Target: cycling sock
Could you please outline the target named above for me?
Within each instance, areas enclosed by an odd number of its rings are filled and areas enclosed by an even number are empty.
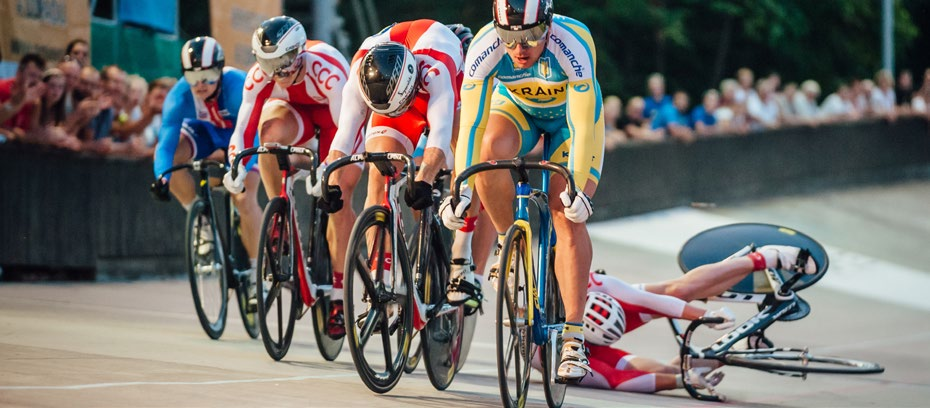
[[[343,287],[344,273],[340,271],[333,270],[333,290],[331,296],[331,300],[343,300]]]
[[[676,374],[675,376],[676,388],[684,388],[684,383],[682,374]]]
[[[451,259],[460,259],[471,260],[472,254],[472,243],[473,231],[465,231],[465,227],[454,232],[454,239],[451,248]]]
[[[189,212],[193,205],[193,201],[191,202],[186,204],[182,204],[183,209],[184,207],[185,212]]]
[[[249,261],[251,270],[252,269],[256,269],[257,267],[257,259],[255,258],[250,258]]]
[[[563,327],[562,336],[563,340],[571,338],[571,339],[575,339],[583,343],[584,342],[584,338],[583,323],[579,322],[565,322]]]

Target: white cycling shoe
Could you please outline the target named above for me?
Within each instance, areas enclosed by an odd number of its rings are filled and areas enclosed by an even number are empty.
[[[798,256],[801,249],[793,246],[771,245],[765,245],[755,251],[762,254],[766,261],[767,267],[783,270],[792,270],[798,262]],[[809,275],[817,273],[818,267],[812,257],[809,257],[802,272]]]
[[[561,354],[561,358],[556,377],[556,382],[561,384],[568,383],[576,383],[585,377],[592,371],[589,365],[584,344],[583,342],[573,338],[564,339]]]

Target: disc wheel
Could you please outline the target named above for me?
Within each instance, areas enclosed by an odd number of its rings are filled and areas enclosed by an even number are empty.
[[[188,213],[185,234],[186,257],[193,301],[199,321],[203,329],[211,339],[219,339],[224,330],[227,316],[228,287],[226,272],[227,265],[222,243],[208,204],[204,200],[198,199],[193,204]]]
[[[313,238],[310,243],[311,263],[310,261],[311,275],[314,283],[329,285],[333,283],[333,274],[332,262],[326,237],[327,217],[324,212],[314,207],[314,211],[318,214],[313,225]],[[313,331],[319,351],[325,360],[334,361],[341,352],[345,337],[344,335],[331,336],[327,329],[329,318],[335,305],[331,297],[327,295],[317,299],[312,308]]]
[[[462,306],[453,307],[446,305],[446,292],[449,276],[449,262],[447,257],[443,256],[445,250],[438,234],[438,228],[434,228],[431,241],[418,246],[426,251],[421,257],[417,250],[413,258],[427,266],[419,269],[418,275],[424,280],[424,293],[422,298],[427,305],[431,305],[442,312],[429,320],[420,334],[425,368],[431,383],[437,390],[445,390],[452,382],[456,373],[462,348],[464,319],[464,311]]]
[[[545,286],[546,312],[546,322],[549,338],[542,355],[543,367],[544,389],[548,407],[561,407],[565,397],[567,384],[555,382],[561,355],[562,343],[561,331],[559,327],[565,323],[565,313],[564,306],[554,271],[554,251],[549,251],[549,264]]]

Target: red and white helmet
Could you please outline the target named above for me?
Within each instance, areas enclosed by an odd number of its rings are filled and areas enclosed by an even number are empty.
[[[619,302],[611,296],[605,293],[599,292],[588,292],[583,319],[583,325],[585,341],[597,345],[610,345],[618,341],[625,331],[625,314]]]
[[[268,75],[286,76],[291,70],[298,55],[303,49],[308,39],[304,28],[296,19],[285,16],[278,16],[265,21],[254,31],[252,39],[252,50],[261,69]]]

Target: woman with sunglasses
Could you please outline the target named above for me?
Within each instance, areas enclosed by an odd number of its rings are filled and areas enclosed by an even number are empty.
[[[586,297],[587,278],[592,256],[591,242],[584,223],[593,211],[590,198],[596,190],[601,170],[605,131],[601,94],[595,73],[595,47],[589,31],[582,23],[569,17],[552,14],[552,0],[495,0],[493,6],[494,21],[482,28],[474,38],[465,61],[464,80],[461,90],[462,107],[455,169],[459,172],[476,163],[496,159],[507,159],[528,154],[544,133],[544,159],[565,165],[571,170],[579,192],[572,201],[567,192],[550,202],[557,236],[555,273],[560,284],[566,312],[566,323],[562,334],[564,341],[557,377],[558,382],[577,382],[591,371],[584,350],[582,319]],[[482,200],[501,238],[513,221],[512,205],[514,187],[507,174],[496,172],[485,172],[477,176],[473,187],[481,197],[495,197],[495,200]],[[441,207],[443,222],[450,228],[460,226],[470,206],[469,200],[464,200],[454,209],[445,201]],[[551,180],[550,192],[565,191],[565,183],[557,177]]]
[[[172,166],[213,156],[215,160],[222,161],[232,135],[242,100],[242,89],[245,82],[245,71],[225,66],[225,59],[222,47],[213,37],[202,36],[190,40],[183,45],[181,53],[183,76],[166,96],[162,111],[162,119],[154,160],[154,173],[156,177]],[[233,200],[240,214],[243,243],[254,268],[258,250],[258,240],[262,213],[257,201],[258,174],[253,173],[245,177],[246,190],[233,195]],[[152,187],[153,194],[160,199],[167,201],[171,192],[187,211],[196,199],[196,187],[192,175],[186,172],[175,172],[164,178],[156,180]]]
[[[265,21],[254,31],[251,44],[256,63],[249,71],[242,92],[242,103],[240,113],[228,150],[230,163],[239,151],[264,143],[276,143],[293,146],[318,147],[320,161],[325,160],[336,132],[342,98],[343,88],[347,81],[348,63],[339,51],[330,45],[320,41],[308,40],[304,27],[296,19],[286,16],[278,16]],[[334,265],[342,265],[344,254],[355,218],[352,211],[340,211],[329,218],[329,231],[333,231],[336,238],[329,240]],[[259,155],[257,160],[267,197],[278,197],[282,187],[276,159],[273,155]],[[350,166],[343,169],[344,192],[349,200],[361,174],[360,167]],[[242,192],[243,178],[253,163],[249,163],[237,172],[239,178],[233,179],[230,171],[224,178],[224,184],[230,192]],[[335,303],[328,325],[329,334],[334,337],[344,334],[340,305]],[[341,273],[334,271],[334,300],[341,300]],[[361,129],[355,129],[350,138],[357,141],[349,153],[354,154],[361,146]]]

